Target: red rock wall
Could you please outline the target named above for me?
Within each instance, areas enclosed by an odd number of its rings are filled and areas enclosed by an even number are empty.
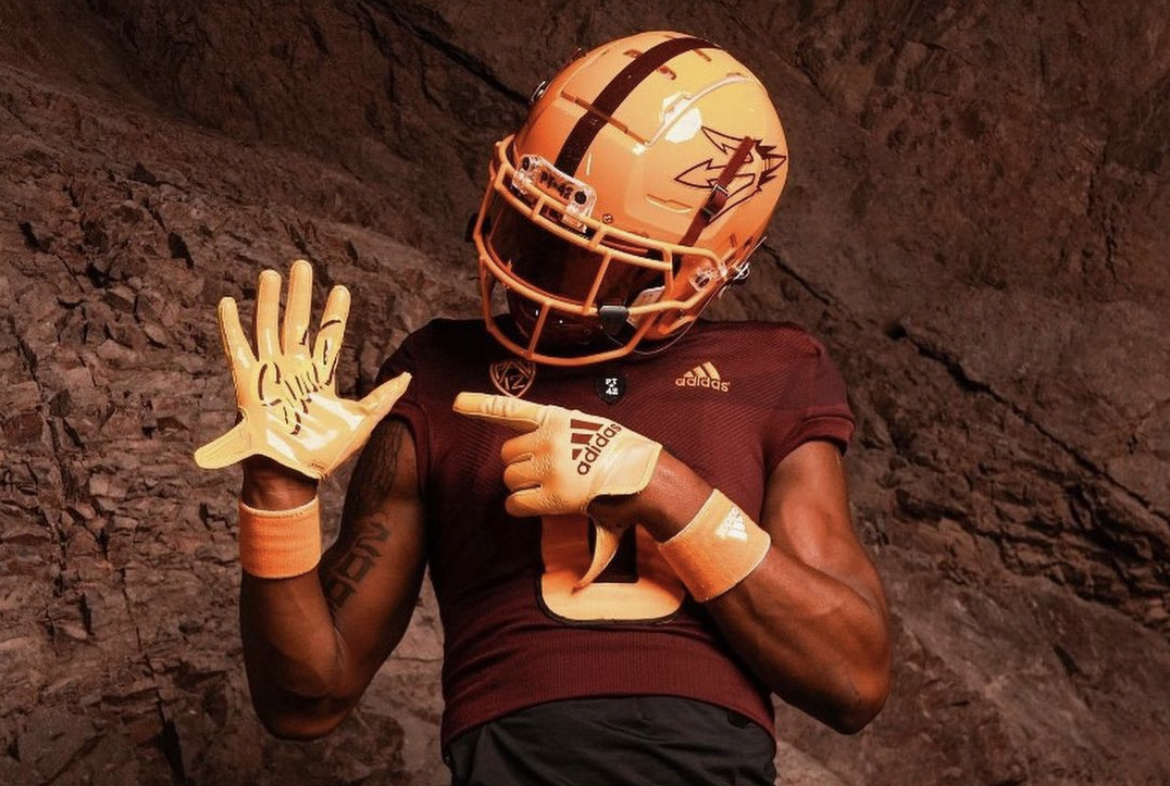
[[[1165,178],[1170,129],[1170,2],[856,2],[506,3],[310,1],[15,0],[0,7],[0,584],[0,784],[441,784],[445,774],[436,750],[440,634],[430,598],[357,713],[333,737],[307,745],[271,740],[248,707],[236,627],[235,472],[197,472],[189,453],[231,423],[233,406],[212,312],[221,295],[251,298],[258,270],[304,255],[316,262],[319,296],[335,281],[355,292],[343,387],[357,395],[402,336],[434,316],[475,314],[471,250],[461,240],[466,217],[476,206],[490,143],[519,122],[529,90],[573,48],[643,28],[679,28],[721,41],[759,72],[777,99],[793,151],[790,185],[750,283],[722,300],[721,315],[796,318],[825,339],[847,378],[861,429],[848,457],[856,522],[885,576],[895,615],[896,687],[885,712],[861,735],[843,738],[782,707],[779,716],[781,784],[1170,783],[1170,662],[1167,558],[1170,545],[1170,205]],[[344,476],[329,483],[325,502],[336,515]]]

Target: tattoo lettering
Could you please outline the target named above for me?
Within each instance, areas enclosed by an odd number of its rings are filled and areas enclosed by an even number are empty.
[[[398,454],[405,429],[404,423],[388,417],[375,428],[354,469],[342,514],[342,542],[352,543],[329,566],[323,588],[329,606],[335,613],[357,590],[358,586],[384,552],[381,547],[390,540],[389,520],[380,508],[391,491],[397,471]]]
[[[376,546],[388,542],[390,534],[383,514],[375,514],[363,522],[363,532],[352,546],[332,568],[323,588],[329,606],[336,612],[357,589],[359,583],[363,580],[382,553]]]

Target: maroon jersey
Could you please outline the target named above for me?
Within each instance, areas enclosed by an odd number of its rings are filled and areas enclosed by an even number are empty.
[[[414,380],[393,411],[407,422],[415,438],[422,498],[426,502],[429,565],[445,631],[443,745],[464,730],[527,706],[565,698],[656,694],[691,698],[736,710],[771,730],[773,721],[769,693],[737,660],[702,607],[688,597],[641,528],[630,530],[615,561],[592,585],[575,592],[552,578],[582,573],[589,563],[590,529],[583,516],[514,519],[505,512],[500,444],[517,433],[501,425],[457,415],[450,407],[460,391],[499,393],[498,384],[506,384],[530,401],[572,408],[611,419],[658,442],[758,521],[768,476],[783,458],[805,440],[828,439],[844,448],[854,428],[842,381],[822,345],[794,324],[700,322],[665,352],[582,368],[535,367],[515,360],[487,334],[480,321],[436,320],[407,338],[382,369],[382,378],[410,370]]]

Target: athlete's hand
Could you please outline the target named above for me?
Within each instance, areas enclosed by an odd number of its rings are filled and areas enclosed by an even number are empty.
[[[500,451],[505,465],[503,480],[511,492],[504,505],[509,513],[517,517],[588,513],[590,503],[599,496],[634,494],[644,489],[651,479],[662,448],[660,444],[607,419],[556,406],[542,405],[512,397],[463,392],[453,402],[456,413],[493,421],[523,433],[505,442]],[[621,533],[595,524],[596,542],[592,566],[578,583],[578,587],[588,584],[606,567],[618,549]]]
[[[373,428],[389,411],[408,386],[411,376],[405,373],[382,384],[359,402],[337,397],[335,373],[351,299],[346,287],[334,286],[328,297],[318,330],[310,349],[309,339],[312,281],[312,267],[307,261],[297,260],[292,266],[283,323],[278,331],[281,277],[275,270],[263,270],[259,279],[256,309],[256,349],[255,354],[242,330],[235,301],[227,296],[219,302],[218,317],[224,349],[230,363],[241,420],[230,431],[195,451],[196,464],[206,469],[218,469],[254,455],[265,456],[309,477],[320,480],[341,464],[365,442]]]

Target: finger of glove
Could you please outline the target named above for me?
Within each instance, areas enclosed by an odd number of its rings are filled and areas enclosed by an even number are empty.
[[[230,430],[216,439],[202,446],[195,451],[194,458],[197,465],[204,469],[219,469],[235,463],[245,458],[253,453],[250,435],[247,425],[247,421],[242,421]]]
[[[543,487],[535,487],[514,492],[505,499],[505,508],[509,515],[518,518],[560,514],[566,511],[559,510],[555,504],[550,504],[550,499]]]
[[[284,353],[289,356],[295,355],[305,357],[309,356],[308,337],[312,295],[312,266],[306,261],[302,259],[294,261],[289,276],[289,284],[281,335],[281,347]]]
[[[512,492],[516,492],[539,487],[544,475],[539,465],[530,454],[518,458],[505,466],[502,477],[506,487]]]
[[[551,407],[512,397],[471,392],[460,392],[453,403],[453,410],[464,415],[502,424],[520,431],[531,431],[537,429],[544,421]]]
[[[257,362],[240,322],[236,302],[232,297],[223,297],[219,303],[217,313],[223,347],[232,369],[234,379],[241,373],[249,371]]]
[[[330,292],[322,316],[320,326],[314,343],[313,360],[320,370],[324,385],[331,386],[335,383],[335,372],[344,336],[351,299],[348,289],[338,284]]]
[[[258,358],[263,359],[279,357],[278,323],[280,300],[281,276],[276,270],[266,269],[259,276],[255,318],[255,328]]]
[[[360,401],[360,406],[377,420],[385,416],[406,390],[412,379],[410,372],[404,372],[396,377],[381,384]]]
[[[504,463],[508,465],[535,457],[543,457],[547,466],[551,448],[544,432],[538,430],[521,434],[511,438],[504,442],[500,449],[500,456]]]

